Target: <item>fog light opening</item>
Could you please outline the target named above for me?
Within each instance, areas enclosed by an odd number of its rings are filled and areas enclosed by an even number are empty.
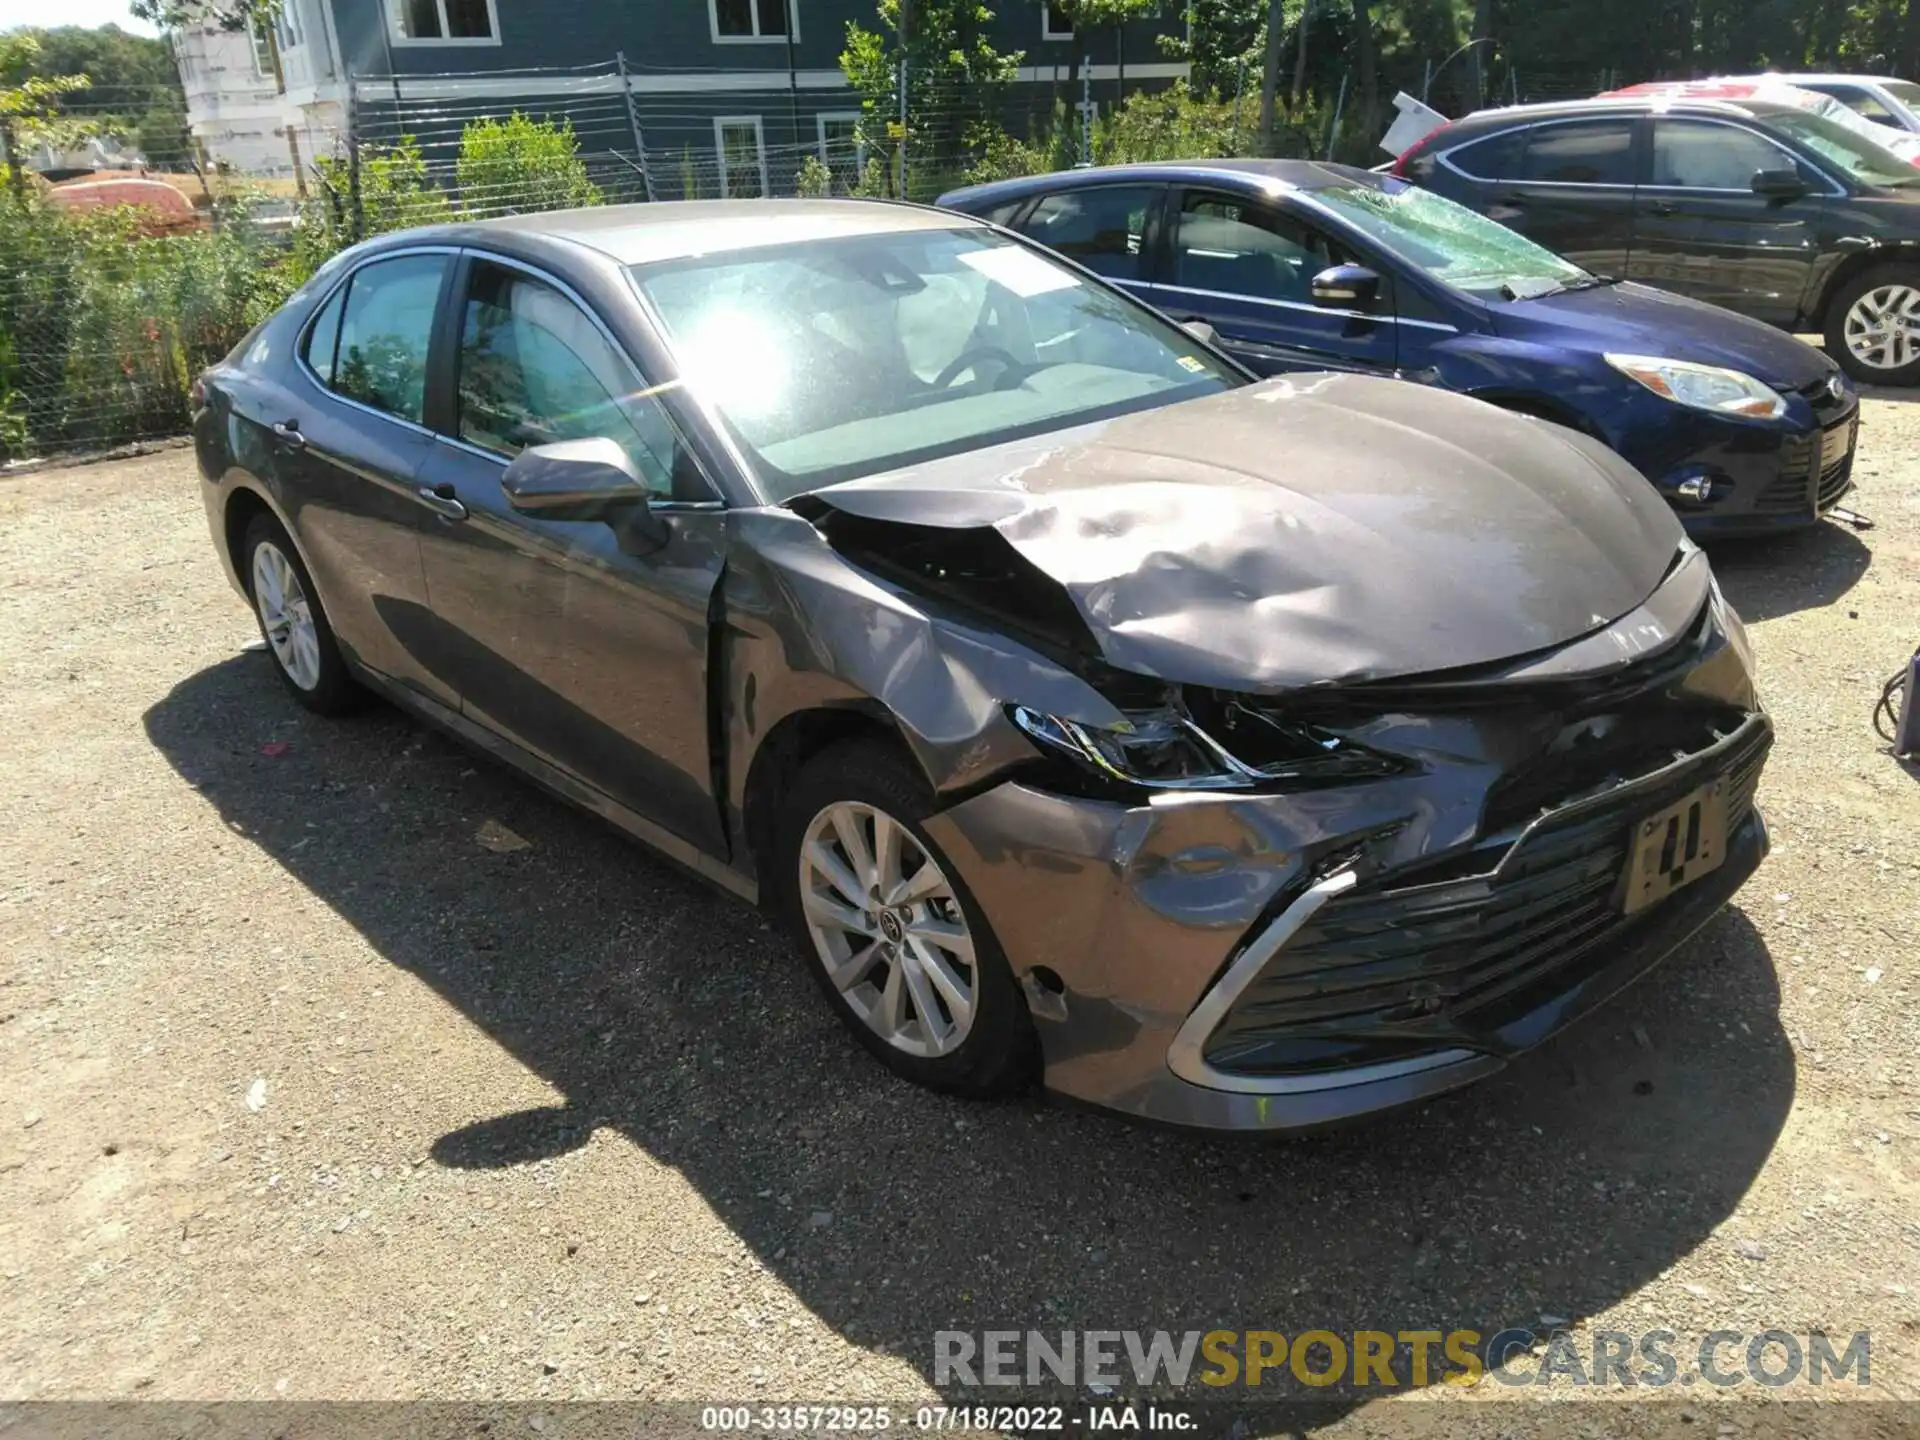
[[[1701,474],[1687,476],[1672,488],[1676,497],[1691,504],[1704,505],[1713,503],[1719,496],[1720,490],[1712,476]]]

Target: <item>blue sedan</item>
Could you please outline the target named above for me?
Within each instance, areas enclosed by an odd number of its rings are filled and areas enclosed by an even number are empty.
[[[938,203],[1006,225],[1068,257],[1189,325],[1209,325],[1227,350],[1259,374],[1335,370],[1391,375],[1455,390],[1593,434],[1630,461],[1662,492],[1697,538],[1785,529],[1815,523],[1850,489],[1858,400],[1836,366],[1822,353],[1769,326],[1660,290],[1591,273],[1487,218],[1398,178],[1338,165],[1276,160],[1227,160],[1106,167],[1028,177],[951,192]]]

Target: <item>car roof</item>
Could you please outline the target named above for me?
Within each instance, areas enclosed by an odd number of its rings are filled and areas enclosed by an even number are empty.
[[[1789,103],[1756,98],[1734,100],[1707,98],[1664,92],[1656,93],[1621,95],[1486,109],[1471,113],[1458,123],[1479,125],[1557,117],[1578,117],[1588,115],[1659,113],[1714,114],[1737,118],[1764,118],[1801,113]]]
[[[1766,72],[1781,80],[1790,82],[1807,81],[1826,83],[1844,83],[1871,86],[1877,86],[1890,79],[1897,79],[1901,77],[1863,74],[1854,74],[1831,72]]]
[[[543,212],[483,220],[455,228],[472,235],[493,232],[561,240],[595,250],[619,264],[628,265],[818,239],[961,228],[980,223],[949,211],[888,201],[837,199],[740,199],[641,203]]]
[[[1159,184],[1183,181],[1236,183],[1272,193],[1326,189],[1338,183],[1359,183],[1378,189],[1386,177],[1351,166],[1316,161],[1261,158],[1200,158],[1080,168],[1020,177],[954,190],[940,197],[940,204],[974,203],[1098,184],[1132,181]]]

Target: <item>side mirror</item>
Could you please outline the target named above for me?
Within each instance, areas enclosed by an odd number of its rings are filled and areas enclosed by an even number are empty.
[[[549,521],[600,521],[614,528],[624,549],[655,549],[668,538],[664,523],[649,510],[649,493],[627,452],[613,439],[596,437],[528,447],[512,460],[501,475],[501,486],[511,508],[517,513]]]
[[[1755,173],[1750,183],[1750,188],[1755,195],[1771,199],[1793,199],[1808,193],[1809,187],[1798,171],[1789,168],[1761,170]]]
[[[1380,276],[1369,268],[1355,264],[1340,264],[1323,270],[1314,276],[1311,282],[1311,293],[1314,303],[1331,307],[1364,307],[1372,304],[1377,298],[1380,286]]]
[[[1218,346],[1219,339],[1216,329],[1208,322],[1197,318],[1180,322],[1180,328],[1194,338],[1210,346]]]

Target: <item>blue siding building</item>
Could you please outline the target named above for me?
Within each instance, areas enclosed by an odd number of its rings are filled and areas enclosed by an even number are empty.
[[[864,161],[854,136],[860,105],[838,66],[849,20],[880,29],[874,0],[631,0],[627,3],[586,3],[582,0],[287,0],[279,32],[290,103],[306,111],[306,126],[354,134],[362,143],[392,144],[405,135],[420,146],[431,168],[450,174],[460,128],[474,117],[515,112],[570,123],[596,178],[624,196],[643,188],[659,196],[784,193],[805,156],[818,155],[845,185]],[[1084,100],[1102,110],[1133,89],[1163,86],[1187,68],[1167,58],[1158,38],[1186,32],[1184,0],[1169,0],[1160,19],[1080,35],[1047,0],[1000,0],[990,35],[998,50],[1021,53],[1019,73],[993,116],[1019,131],[1061,103],[1072,118]],[[966,120],[983,117],[977,95],[933,93],[922,85],[913,89],[915,107]]]

